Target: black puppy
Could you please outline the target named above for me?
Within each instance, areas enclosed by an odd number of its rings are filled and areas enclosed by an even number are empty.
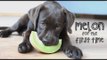
[[[25,30],[23,42],[19,45],[18,50],[21,53],[25,53],[29,52],[33,50],[33,48],[30,43],[29,40],[29,36],[31,32],[31,31],[35,31],[37,32],[40,39],[44,44],[48,46],[53,45],[54,45],[58,44],[58,40],[61,39],[62,39],[63,43],[62,41],[62,46],[60,50],[62,50],[68,57],[78,59],[82,58],[83,55],[81,50],[78,48],[72,45],[71,46],[70,40],[68,36],[67,31],[70,33],[72,32],[71,29],[70,29],[74,21],[74,17],[75,18],[73,14],[64,8],[60,6],[61,5],[54,1],[48,1],[50,2],[46,2],[34,8],[30,9],[28,13],[21,17],[18,22],[11,27],[7,28],[7,29],[0,32],[0,36],[3,37],[9,37],[7,36],[11,35],[12,32],[16,31],[21,35]]]

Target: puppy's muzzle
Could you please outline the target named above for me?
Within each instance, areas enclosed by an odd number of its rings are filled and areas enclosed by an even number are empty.
[[[48,46],[57,45],[59,41],[57,37],[52,36],[48,35],[50,36],[45,36],[42,40],[42,41],[44,44],[44,45]]]

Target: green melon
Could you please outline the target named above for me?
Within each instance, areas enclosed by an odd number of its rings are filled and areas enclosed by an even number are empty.
[[[39,40],[37,33],[38,32],[32,31],[30,35],[30,42],[33,47],[40,52],[47,53],[53,53],[59,50],[62,44],[62,40],[60,39],[58,44],[53,46],[46,46],[41,42],[43,41]]]

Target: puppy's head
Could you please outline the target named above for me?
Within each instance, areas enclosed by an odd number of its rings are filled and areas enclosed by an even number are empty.
[[[60,35],[64,28],[65,29],[70,33],[71,33],[71,27],[74,21],[74,15],[72,13],[65,9],[60,7],[61,8],[53,8],[55,9],[45,7],[43,6],[39,7],[39,8],[35,10],[36,15],[34,16],[37,16],[33,18],[36,18],[34,23],[34,27],[35,27],[37,32],[40,39],[44,44],[49,46],[50,45],[54,45],[58,44],[58,42]]]

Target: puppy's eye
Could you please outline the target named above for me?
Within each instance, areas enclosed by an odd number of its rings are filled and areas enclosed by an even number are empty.
[[[44,23],[40,23],[44,26],[46,26],[46,24]]]
[[[41,23],[42,27],[45,28],[46,26],[46,24],[45,23]]]
[[[46,24],[44,23],[40,23],[44,25]]]
[[[45,28],[46,26],[46,24],[42,22],[41,21],[40,26],[41,28]]]

